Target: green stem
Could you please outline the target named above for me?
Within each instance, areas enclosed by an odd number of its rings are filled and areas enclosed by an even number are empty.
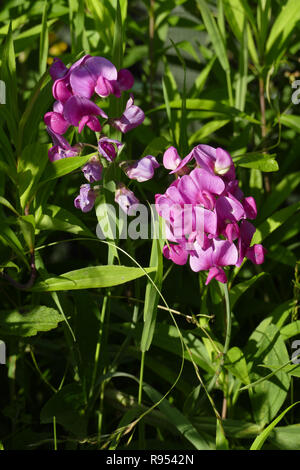
[[[142,401],[143,381],[144,371],[145,357],[145,353],[143,350],[141,354],[140,373],[139,380],[138,401],[138,405],[142,405]],[[144,424],[143,422],[139,422],[139,450],[141,450],[145,449],[145,435]]]
[[[57,450],[57,442],[56,425],[56,418],[57,417],[53,416],[53,434],[54,446],[54,450]]]
[[[231,333],[232,320],[231,319],[231,312],[229,295],[227,283],[226,282],[223,286],[225,302],[226,310],[226,325],[225,342],[222,354],[222,358],[220,362],[219,366],[213,378],[209,384],[206,391],[210,392],[213,388],[215,385],[219,375],[223,367],[225,359],[225,357],[228,351],[230,343]]]
[[[98,368],[100,353],[104,327],[105,315],[107,305],[108,297],[106,294],[103,299],[102,309],[101,311],[100,320],[100,324],[98,340],[97,342],[95,354],[94,367],[91,384],[90,391],[90,399],[94,392],[95,383],[98,369]]]
[[[232,322],[231,313],[230,302],[228,288],[227,284],[226,282],[223,286],[226,309],[226,331],[225,342],[223,352],[223,362],[224,360],[224,356],[227,354],[229,347],[231,335]]]
[[[231,79],[230,70],[229,70],[227,71],[226,72],[226,78],[228,94],[229,102],[230,106],[233,106],[233,97],[232,88]]]
[[[141,357],[140,371],[139,382],[138,400],[138,404],[141,405],[142,403],[142,394],[143,380],[144,368],[145,356],[145,352],[142,352]]]

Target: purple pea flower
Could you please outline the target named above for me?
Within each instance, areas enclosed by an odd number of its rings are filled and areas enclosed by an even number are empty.
[[[99,121],[96,116],[100,116],[107,119],[106,113],[94,103],[88,99],[83,97],[75,96],[71,96],[64,105],[64,117],[70,124],[74,126],[78,126],[79,134],[86,124],[92,131],[99,132],[101,131],[101,126]]]
[[[80,188],[80,192],[78,196],[75,198],[74,202],[74,206],[78,209],[85,213],[90,211],[93,207],[97,196],[97,194],[93,188],[88,184],[82,184]]]
[[[98,142],[98,150],[101,156],[102,155],[108,162],[112,162],[116,157],[118,153],[119,149],[121,149],[122,148],[124,144],[117,140],[108,138],[109,137],[101,137]]]
[[[131,130],[143,123],[145,117],[144,113],[138,106],[134,105],[134,100],[132,95],[127,102],[125,110],[122,116],[118,119],[112,120],[112,125],[123,133],[126,133]]]
[[[165,153],[163,159],[164,166],[176,175],[176,179],[169,187],[164,194],[155,194],[155,206],[158,213],[165,220],[167,244],[163,249],[164,256],[176,264],[183,265],[189,260],[190,267],[194,271],[208,270],[206,285],[214,278],[219,282],[226,283],[227,279],[223,267],[232,265],[240,266],[245,256],[255,264],[263,263],[266,250],[261,244],[250,245],[256,228],[246,219],[255,219],[257,214],[256,204],[253,197],[244,197],[243,193],[238,186],[238,182],[235,178],[235,170],[231,157],[225,150],[204,145],[198,145],[182,161],[174,147],[170,147]],[[187,164],[194,158],[197,167],[187,174]]]
[[[126,214],[131,215],[134,207],[135,205],[139,204],[139,201],[131,190],[128,189],[124,184],[120,183],[118,186],[118,188],[115,193],[115,200],[121,208]]]
[[[44,121],[47,127],[49,127],[55,134],[59,134],[61,135],[65,133],[71,124],[64,118],[63,113],[63,104],[60,102],[56,101],[53,106],[53,111],[46,113],[44,117]]]
[[[98,157],[94,156],[95,157],[91,157],[88,163],[82,167],[82,170],[85,177],[90,183],[96,182],[100,180],[101,180],[103,167],[99,161]]]
[[[69,69],[68,69],[62,61],[58,58],[54,58],[54,60],[50,68],[49,69],[49,73],[54,81],[63,77],[67,74]]]
[[[48,150],[48,157],[51,162],[64,158],[76,156],[80,153],[81,145],[77,143],[75,146],[71,146],[66,139],[62,136],[53,132],[48,126],[47,130],[53,141],[54,144],[55,145]]]
[[[120,69],[118,73],[117,82],[121,91],[125,91],[130,89],[133,87],[134,83],[134,78],[130,71],[127,69]]]
[[[89,55],[85,55],[71,66],[66,73],[62,77],[55,80],[52,91],[54,98],[64,103],[70,96],[74,95],[90,99],[94,93],[97,82],[100,76],[109,81],[116,81],[118,76],[115,66],[108,60],[102,57],[92,57]]]
[[[128,177],[131,179],[137,180],[138,182],[142,182],[146,181],[150,179],[154,176],[154,170],[160,166],[155,157],[150,155],[148,155],[137,161],[133,161],[131,162],[125,161],[120,164],[121,167]]]
[[[193,149],[181,162],[171,173],[177,173],[181,170],[193,159],[195,159],[197,165],[202,168],[212,173],[222,176],[226,177],[226,181],[234,179],[235,173],[233,162],[231,157],[229,153],[225,150],[221,148],[214,148],[208,145],[204,145],[200,144]]]

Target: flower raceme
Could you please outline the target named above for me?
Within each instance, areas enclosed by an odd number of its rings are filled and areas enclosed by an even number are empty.
[[[77,128],[80,135],[85,127],[95,133],[100,133],[105,124],[114,127],[123,133],[127,133],[142,123],[144,119],[144,112],[134,104],[134,98],[131,93],[123,113],[119,118],[110,118],[93,99],[105,99],[111,95],[120,98],[123,92],[131,89],[134,83],[134,79],[130,71],[126,69],[117,70],[110,61],[103,57],[86,55],[67,68],[60,59],[55,59],[49,70],[53,82],[52,93],[55,100],[52,111],[45,113],[44,120],[54,145],[47,151],[50,162],[61,159],[80,155],[84,147],[90,144],[78,143],[71,146],[64,135],[72,125]],[[97,152],[82,169],[83,174],[89,183],[81,186],[80,193],[74,201],[75,207],[85,212],[90,211],[93,207],[97,194],[91,185],[101,179],[104,168],[100,161],[102,157],[110,164],[114,161],[123,145],[119,140],[111,139],[102,133],[100,137],[96,134],[97,146],[94,146]]]
[[[171,183],[164,194],[156,194],[155,199],[157,213],[166,221],[166,236],[168,241],[163,250],[164,256],[176,264],[183,265],[188,261],[192,270],[196,272],[208,270],[206,285],[214,278],[223,283],[228,282],[223,267],[231,265],[240,266],[245,256],[256,264],[261,264],[264,260],[265,249],[259,244],[250,247],[255,228],[247,219],[255,219],[257,214],[255,200],[251,197],[244,197],[243,193],[238,186],[238,181],[235,176],[235,169],[230,153],[220,148],[216,149],[207,145],[198,145],[182,161],[174,147],[167,149],[163,158],[164,167],[176,175],[176,179]],[[196,164],[192,170],[187,166],[192,160]]]

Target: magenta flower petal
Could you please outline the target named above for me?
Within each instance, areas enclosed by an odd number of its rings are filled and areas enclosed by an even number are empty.
[[[233,162],[231,157],[229,153],[225,150],[221,148],[217,148],[216,151],[216,158],[214,168],[215,172],[220,175],[223,175],[227,173],[233,165]]]
[[[227,224],[223,234],[224,234],[230,243],[231,243],[238,238],[240,233],[239,228],[237,223],[234,222],[232,223]]]
[[[99,115],[102,117],[107,118],[107,116],[102,109],[97,106],[96,104],[84,97],[75,96],[71,96],[65,104],[64,107],[64,116],[67,121],[74,126],[78,126],[81,119],[85,116]]]
[[[245,212],[243,207],[241,203],[233,197],[221,196],[216,200],[216,208],[218,216],[220,223],[225,223],[228,221],[236,222],[240,220],[245,217]]]
[[[82,167],[82,170],[85,177],[90,183],[96,182],[100,180],[101,180],[103,167],[102,166],[99,161],[97,157],[92,157],[87,164]]]
[[[170,172],[170,174],[179,173],[186,168],[186,166],[194,157],[193,149],[186,157],[181,160],[176,168]]]
[[[259,265],[263,263],[264,261],[264,257],[267,250],[260,244],[256,244],[246,250],[246,257],[254,263],[254,264]]]
[[[87,98],[91,98],[94,93],[96,83],[94,78],[91,74],[86,66],[82,65],[73,71],[70,75],[70,84],[72,88],[73,94],[78,96]]]
[[[130,89],[133,87],[134,83],[134,78],[130,71],[127,69],[120,69],[118,73],[117,81],[119,85],[121,91],[125,91]]]
[[[89,71],[96,81],[100,75],[104,77],[108,80],[117,80],[118,76],[117,70],[115,66],[107,59],[103,57],[95,56],[94,57],[90,57],[85,61],[84,65]]]
[[[123,114],[120,119],[115,119],[112,121],[112,125],[123,133],[126,133],[136,127],[140,125],[144,120],[145,116],[143,111],[139,107],[135,105],[132,97],[131,96],[127,103],[126,108]]]
[[[68,71],[68,69],[62,61],[58,58],[54,58],[54,60],[52,64],[49,69],[49,73],[51,77],[54,81],[65,76]]]
[[[196,181],[200,190],[210,192],[214,194],[220,195],[225,189],[225,185],[223,181],[219,176],[213,175],[204,169],[200,168],[196,168],[188,175],[195,181]]]
[[[97,196],[95,191],[91,188],[89,184],[85,184],[80,186],[80,194],[75,198],[74,203],[75,207],[85,213],[90,211],[93,207]]]
[[[209,272],[206,280],[205,285],[208,285],[213,278],[222,283],[226,283],[227,282],[227,278],[225,273],[223,269],[220,267],[213,267],[209,269]]]
[[[211,246],[204,250],[199,247],[195,244],[195,251],[190,254],[190,261],[189,259],[191,269],[195,272],[198,272],[202,270],[206,270],[210,269],[213,265],[212,257],[213,253],[213,247]]]
[[[114,139],[110,139],[107,137],[103,137],[99,139],[98,144],[98,150],[101,156],[102,155],[108,162],[112,162],[116,157],[118,153],[118,152],[124,144],[123,144],[119,141]]]
[[[235,265],[238,259],[238,251],[235,245],[226,240],[214,239],[213,264],[217,266]]]
[[[137,180],[138,182],[142,182],[146,181],[150,179],[154,176],[154,170],[160,166],[155,157],[148,155],[137,161],[131,163],[127,162],[122,162],[120,165],[128,177],[131,179]]]
[[[182,265],[186,264],[188,258],[188,254],[182,245],[169,244],[169,246],[165,245],[163,249],[163,254],[167,259],[171,259],[174,263],[178,265]]]
[[[181,159],[175,147],[171,146],[165,152],[163,156],[163,164],[166,169],[174,170],[178,167],[181,162]]]
[[[245,211],[246,217],[246,218],[253,219],[255,219],[257,216],[257,210],[256,203],[254,198],[250,196],[251,197],[246,197],[242,202]]]
[[[100,77],[107,80],[117,80],[117,71],[115,67],[111,62],[106,59],[102,57],[91,57],[89,56],[77,66],[72,69],[69,78],[71,87],[74,94],[82,97],[91,98],[95,90],[96,85],[99,78]]]
[[[139,204],[139,201],[131,190],[128,189],[125,185],[120,183],[115,193],[115,200],[121,208],[126,214],[131,215],[135,205]]]
[[[65,133],[69,127],[70,124],[64,118],[62,114],[55,112],[49,112],[45,114],[44,119],[45,124],[55,133],[60,135]]]
[[[114,88],[113,83],[108,80],[104,77],[103,76],[99,76],[95,87],[95,91],[100,97],[105,98],[109,96],[110,94],[114,93]]]
[[[78,131],[80,134],[86,124],[91,130],[92,130],[95,132],[100,132],[101,130],[102,129],[98,119],[97,120],[96,116],[90,115],[92,116],[83,116],[83,117],[80,121],[79,125],[78,126]]]
[[[245,246],[249,247],[254,234],[256,230],[256,229],[253,225],[253,224],[246,220],[242,220],[241,224],[240,225],[240,233],[242,241]]]
[[[62,102],[63,103],[67,101],[72,95],[72,93],[69,88],[64,77],[61,79],[59,79],[55,81],[53,85],[52,90],[53,97],[57,100]]]

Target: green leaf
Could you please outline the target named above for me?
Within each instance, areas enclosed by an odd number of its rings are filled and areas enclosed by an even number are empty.
[[[177,43],[176,42],[176,46],[189,54],[195,61],[199,63],[200,61],[198,56],[194,48],[192,43],[188,41],[184,40]]]
[[[251,370],[250,375],[251,381],[258,380],[264,377],[263,368],[259,366],[260,364],[269,365],[278,364],[278,368],[283,365],[289,362],[289,356],[283,339],[277,327],[271,323],[270,318],[265,318],[260,324],[249,338],[245,352],[245,356],[251,358],[248,363]],[[290,381],[290,376],[282,370],[278,370],[272,377],[263,380],[252,388],[253,392],[250,396],[254,415],[257,423],[263,426],[268,423],[275,417],[286,398],[289,389]]]
[[[15,215],[19,216],[18,212],[16,210],[8,200],[1,196],[0,197],[0,204],[4,205],[5,206],[11,210]],[[1,169],[1,165],[0,163],[0,167]]]
[[[195,93],[199,94],[203,89],[205,85],[208,78],[210,72],[215,62],[216,58],[215,54],[209,61],[207,64],[202,70],[198,76],[195,81],[193,91],[195,88],[195,90],[194,94],[192,91],[193,96]]]
[[[216,419],[216,450],[229,450],[229,444],[224,431],[223,426],[221,426],[221,423],[219,419]]]
[[[42,27],[40,37],[39,61],[39,65],[40,73],[41,75],[46,72],[47,65],[48,51],[49,45],[48,34],[49,36],[48,29],[47,20],[48,4],[48,0],[44,0],[44,6],[42,18]]]
[[[223,127],[231,121],[227,120],[214,120],[205,124],[198,130],[193,134],[191,136],[189,140],[189,144],[190,146],[196,142],[196,141],[200,142],[202,140],[206,137],[209,136],[219,129]]]
[[[288,114],[284,114],[280,116],[280,122],[287,127],[288,127],[296,131],[296,132],[300,132],[300,116],[296,115]]]
[[[25,241],[30,251],[33,251],[34,246],[35,242],[35,220],[33,215],[25,215],[27,216],[23,216],[19,217],[18,221]]]
[[[149,155],[155,156],[155,157],[159,154],[164,152],[164,150],[168,147],[169,143],[164,137],[156,137],[148,144],[144,151],[142,155],[142,157]]]
[[[40,181],[40,185],[41,185],[51,180],[64,176],[81,167],[95,154],[94,153],[84,156],[78,156],[57,160],[53,162],[48,162],[48,166],[46,168],[45,173],[45,177]]]
[[[290,218],[294,213],[300,209],[300,202],[295,203],[290,205],[276,212],[270,217],[260,224],[255,233],[252,240],[252,245],[259,243],[268,236]]]
[[[2,224],[1,230],[0,239],[4,240],[9,247],[23,260],[28,267],[29,267],[28,261],[27,260],[24,254],[24,248],[22,244],[12,229],[7,225]]]
[[[299,377],[300,377],[300,365],[298,364],[288,364],[280,370],[292,376]],[[277,370],[279,366],[275,365],[268,365],[264,367],[271,369],[272,370]]]
[[[36,224],[36,228],[40,230],[54,230],[63,231],[71,233],[78,235],[86,236],[95,238],[97,236],[89,230],[78,217],[72,214],[72,213],[65,209],[55,205],[47,205],[43,212],[42,216],[38,219]]]
[[[8,32],[3,48],[2,46],[1,57],[2,60],[1,65],[1,78],[4,82],[6,86],[6,107],[11,114],[13,121],[13,128],[9,127],[9,131],[11,135],[13,140],[16,141],[16,129],[15,124],[17,121],[19,116],[18,97],[18,91],[16,73],[16,62],[14,46],[11,23],[10,23]]]
[[[95,205],[95,209],[98,222],[97,230],[97,234],[98,238],[105,239],[110,243],[108,248],[109,254],[109,264],[113,264],[114,258],[119,259],[119,255],[118,251],[116,247],[116,241],[117,235],[116,230],[119,229],[119,235],[122,231],[123,224],[122,226],[123,221],[122,217],[117,218],[116,212],[112,203],[112,191],[103,188],[102,192],[97,198]],[[111,185],[113,190],[114,188],[113,195],[115,192],[115,184],[112,180]]]
[[[247,168],[252,168],[257,169],[264,172],[269,172],[278,171],[279,169],[277,161],[273,157],[277,155],[270,155],[254,152],[244,156],[237,156],[233,157],[233,160],[236,165]]]
[[[281,334],[284,340],[285,341],[294,336],[299,335],[300,335],[300,320],[297,320],[284,326],[281,330]]]
[[[96,266],[84,268],[68,272],[56,277],[51,277],[37,283],[35,285],[31,290],[43,292],[82,289],[97,288],[110,287],[122,284],[133,280],[155,271],[155,268],[145,268],[145,270],[139,268],[123,266],[107,265],[105,266]]]
[[[272,259],[280,263],[282,263],[292,267],[294,267],[297,261],[297,259],[293,252],[283,245],[274,244],[269,248],[267,253],[267,257]]]
[[[42,408],[40,416],[41,423],[45,424],[53,422],[53,417],[55,417],[57,422],[74,435],[75,434],[78,438],[82,438],[86,437],[87,429],[87,418],[85,414],[85,407],[86,405],[82,388],[78,383],[73,383],[66,385],[53,396],[50,399]]]
[[[235,108],[236,108],[244,112],[247,92],[248,66],[248,47],[247,24],[246,20],[243,25],[243,30],[242,39],[240,44],[239,65],[239,71],[236,85]]]
[[[280,180],[280,182],[274,187],[261,208],[256,222],[264,220],[267,217],[285,201],[288,197],[297,187],[300,183],[300,171],[296,171],[298,172],[290,173]]]
[[[204,435],[200,434],[188,419],[175,407],[170,405],[165,398],[158,406],[162,413],[163,413],[173,426],[175,426],[182,436],[186,439],[198,450],[213,450],[209,442]],[[145,384],[144,383],[143,388],[144,391],[154,403],[158,402],[162,399],[162,395],[149,385]]]
[[[249,377],[247,365],[244,354],[238,347],[233,347],[227,352],[224,366],[236,377],[243,383],[246,385],[250,384],[250,379]]]
[[[256,35],[256,21],[254,17],[251,9],[248,4],[246,0],[227,0],[224,3],[224,11],[228,22],[230,26],[232,31],[240,43],[244,42],[243,41],[243,36],[245,33],[248,37],[248,46],[249,50],[252,60],[255,64],[259,63],[256,47],[253,39],[253,35],[249,26],[245,20],[248,19]]]
[[[290,409],[299,404],[300,404],[300,401],[294,403],[283,411],[265,430],[258,436],[256,438],[252,444],[250,448],[250,450],[260,450],[268,437],[275,427],[281,420]]]
[[[221,65],[225,72],[228,72],[230,69],[229,60],[228,62],[226,47],[225,49],[224,39],[221,34],[214,18],[205,0],[197,0],[197,5],[201,13],[206,29],[211,40],[216,54]]]
[[[160,296],[159,295],[162,285],[163,270],[162,249],[164,241],[155,237],[153,237],[150,261],[150,266],[153,266],[156,270],[154,275],[150,275],[155,285],[149,280],[147,282],[145,297],[144,312],[144,326],[142,335],[140,348],[143,353],[150,348],[155,330],[157,310],[157,307]]]
[[[120,1],[118,0],[117,0],[116,5],[116,9],[115,26],[112,53],[113,62],[116,67],[118,70],[122,68],[123,54],[123,43],[124,37],[122,17],[120,5]],[[124,2],[122,3],[126,3],[128,2]]]
[[[229,106],[219,101],[212,100],[192,99],[186,99],[186,110],[197,111],[212,111],[216,113],[224,114],[224,119],[229,116],[232,120],[236,117],[244,119],[254,124],[261,125],[260,121],[257,120],[251,116],[237,109],[232,106]],[[169,104],[170,108],[175,109],[182,109],[182,102],[179,98],[175,100],[171,100]],[[161,105],[157,107],[150,110],[145,114],[148,114],[162,110],[166,108],[166,105]]]
[[[258,280],[267,274],[264,272],[261,273],[255,276],[252,276],[251,278],[236,285],[230,289],[230,300],[231,308],[233,308],[238,299]]]
[[[295,300],[291,299],[277,306],[272,312],[272,323],[276,324],[277,328],[280,329],[281,334],[283,337],[282,328],[287,319],[291,317],[292,312],[295,307]]]
[[[169,352],[177,356],[182,357],[182,348],[179,333],[176,327],[172,325],[157,323],[155,329],[152,344],[161,349]],[[214,374],[215,370],[214,365],[211,360],[206,348],[201,339],[196,336],[193,331],[186,330],[182,330],[181,334],[186,345],[189,349],[193,360],[196,364],[209,373]],[[126,335],[132,330],[131,326],[123,323],[122,325],[113,325],[112,328]],[[142,325],[137,325],[133,332],[134,337],[139,341],[142,331]],[[184,356],[186,360],[191,361],[190,353],[186,350],[184,352]]]
[[[283,5],[281,11],[279,15],[276,19],[273,25],[267,41],[266,48],[266,54],[272,58],[276,53],[276,51],[278,55],[280,48],[284,46],[286,40],[298,21],[300,20],[300,13],[299,4],[298,0],[288,0],[288,2]]]
[[[300,448],[300,424],[293,424],[295,425],[282,426],[274,428],[270,435],[269,433],[268,438],[271,444],[282,450],[295,450]]]
[[[88,53],[89,51],[89,42],[87,41],[85,25],[85,4],[84,0],[69,0],[69,10],[70,26],[72,41],[72,53],[77,54],[84,50]]]
[[[7,312],[2,310],[0,317],[0,328],[1,334],[10,335],[22,336],[26,337],[31,336],[35,336],[38,332],[51,330],[56,328],[59,322],[63,321],[63,318],[57,310],[43,306],[38,306],[29,311],[28,313],[22,314],[17,310]]]
[[[48,161],[48,154],[47,156],[48,145],[44,144],[35,143],[26,146],[22,152],[18,167],[18,171],[19,191],[21,207],[24,209],[26,205],[34,195],[37,188],[38,182]]]

